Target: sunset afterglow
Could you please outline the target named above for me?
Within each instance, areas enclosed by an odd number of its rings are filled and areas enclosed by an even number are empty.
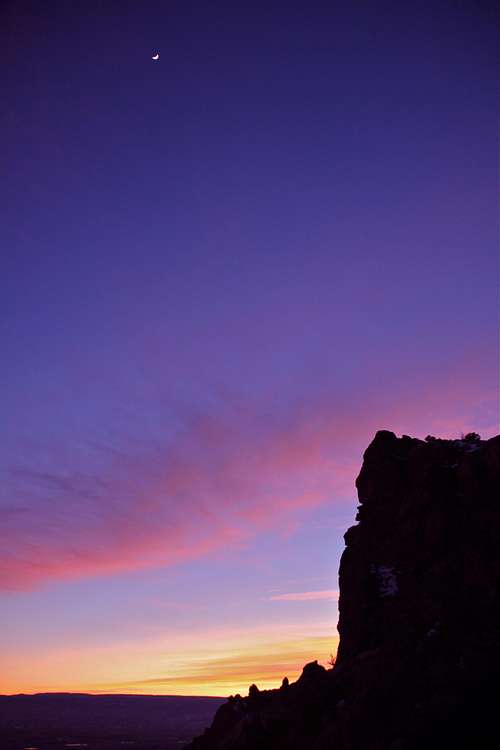
[[[2,410],[0,444],[0,629],[0,694],[67,691],[226,696],[295,679],[312,659],[326,665],[337,648],[338,570],[346,529],[356,522],[356,481],[365,449],[379,428],[422,438],[429,434],[455,438],[473,429],[487,439],[498,427],[498,322],[497,171],[490,154],[497,152],[497,81],[491,61],[492,33],[487,17],[457,8],[451,24],[444,9],[397,4],[389,11],[347,3],[252,4],[112,2],[102,4],[10,3],[1,11],[7,84],[3,93],[4,186],[2,230]]]

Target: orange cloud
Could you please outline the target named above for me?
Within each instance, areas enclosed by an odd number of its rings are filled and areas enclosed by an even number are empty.
[[[193,658],[185,660],[182,674],[166,674],[158,677],[115,684],[111,683],[99,688],[99,692],[125,692],[197,695],[224,695],[247,692],[250,684],[255,683],[262,689],[278,687],[285,675],[291,680],[297,679],[305,663],[317,659],[326,666],[331,653],[336,651],[338,644],[338,637],[332,635],[307,637],[297,640],[263,643],[253,647],[241,647],[229,653],[203,656],[197,655]]]
[[[292,681],[299,676],[305,663],[316,659],[326,665],[330,655],[337,650],[338,640],[331,623],[300,624],[280,623],[265,629],[251,628],[244,630],[219,629],[190,633],[169,633],[154,640],[116,643],[108,646],[73,648],[64,647],[39,650],[35,649],[22,654],[3,654],[0,693],[37,692],[60,690],[71,692],[180,694],[191,695],[224,695],[247,692],[250,683],[255,682],[262,688],[278,687],[285,675]]]

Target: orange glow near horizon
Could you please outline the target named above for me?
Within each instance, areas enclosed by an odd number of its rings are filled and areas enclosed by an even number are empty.
[[[285,675],[292,681],[297,679],[306,663],[315,660],[327,667],[329,657],[337,651],[338,635],[324,633],[308,636],[291,633],[251,633],[248,637],[242,632],[235,634],[207,634],[210,650],[199,649],[200,639],[178,644],[178,648],[167,651],[167,642],[157,642],[152,649],[150,644],[115,647],[90,651],[65,649],[41,656],[27,655],[26,661],[19,670],[19,657],[16,658],[16,669],[7,663],[0,686],[0,693],[6,694],[48,692],[129,693],[136,694],[222,696],[239,693],[245,695],[253,682],[261,689],[278,688]]]

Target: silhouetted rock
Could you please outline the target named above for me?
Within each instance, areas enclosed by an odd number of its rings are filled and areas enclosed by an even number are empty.
[[[475,432],[456,440],[444,440],[430,436],[424,441],[406,436],[398,439],[392,432],[380,431],[367,449],[357,483],[359,502],[357,524],[345,533],[346,546],[340,563],[339,648],[334,669],[326,670],[316,662],[306,665],[299,679],[284,689],[254,692],[242,700],[237,711],[226,704],[218,710],[212,727],[188,746],[194,750],[430,750],[440,748],[454,750],[487,750],[500,747],[497,715],[500,704],[497,684],[500,664],[500,436],[483,442]]]
[[[258,699],[260,692],[258,688],[255,684],[252,684],[249,689],[249,693],[248,698],[253,701],[258,700]]]

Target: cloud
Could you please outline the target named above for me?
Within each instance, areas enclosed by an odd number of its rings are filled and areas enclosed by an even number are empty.
[[[495,395],[478,391],[468,365],[449,369],[417,389],[414,382],[410,394],[404,382],[383,392],[364,393],[362,398],[348,400],[345,394],[318,393],[288,406],[275,407],[231,398],[220,399],[204,411],[190,412],[172,427],[167,418],[152,430],[148,415],[136,416],[129,426],[106,439],[87,431],[64,440],[46,435],[43,444],[30,443],[22,461],[11,462],[2,478],[0,502],[3,530],[0,552],[0,589],[7,590],[28,589],[49,582],[175,564],[225,549],[239,550],[247,546],[263,531],[290,533],[305,514],[325,503],[355,503],[354,481],[361,464],[362,452],[377,429],[386,428],[424,436],[438,426],[440,435],[448,424],[454,434],[474,428],[474,414],[492,414]]]
[[[337,600],[339,596],[339,591],[330,589],[326,590],[291,593],[287,593],[278,595],[274,595],[268,598],[269,601],[292,601],[297,602],[323,600]]]
[[[288,617],[286,622],[276,622],[258,626],[247,623],[237,628],[225,625],[205,626],[193,631],[173,629],[143,640],[117,637],[108,643],[99,645],[82,643],[78,649],[71,643],[57,642],[48,648],[40,649],[36,644],[29,644],[21,654],[11,649],[2,654],[1,693],[36,692],[49,692],[60,689],[62,684],[70,692],[218,695],[247,691],[249,685],[256,681],[261,688],[278,686],[285,675],[292,680],[298,677],[305,663],[316,659],[326,665],[331,654],[336,652],[339,638],[330,620],[291,623]]]
[[[312,446],[298,428],[268,419],[264,421],[245,411],[221,412],[188,420],[183,431],[161,441],[151,439],[146,430],[130,443],[93,448],[86,456],[87,466],[63,459],[64,451],[53,450],[56,457],[49,466],[11,465],[2,489],[8,506],[4,514],[4,534],[0,556],[0,586],[5,590],[26,589],[46,582],[172,564],[196,558],[222,548],[242,548],[263,530],[288,528],[290,518],[330,500],[349,473],[324,456],[320,445]]]
[[[226,695],[230,693],[246,693],[250,684],[255,683],[262,689],[278,687],[285,675],[291,680],[297,679],[305,663],[318,659],[326,666],[331,653],[337,652],[338,636],[332,633],[332,635],[312,636],[295,639],[264,643],[251,647],[240,647],[225,653],[184,655],[182,665],[178,671],[174,668],[170,673],[147,679],[140,679],[91,688],[89,692],[175,693],[205,695]]]

